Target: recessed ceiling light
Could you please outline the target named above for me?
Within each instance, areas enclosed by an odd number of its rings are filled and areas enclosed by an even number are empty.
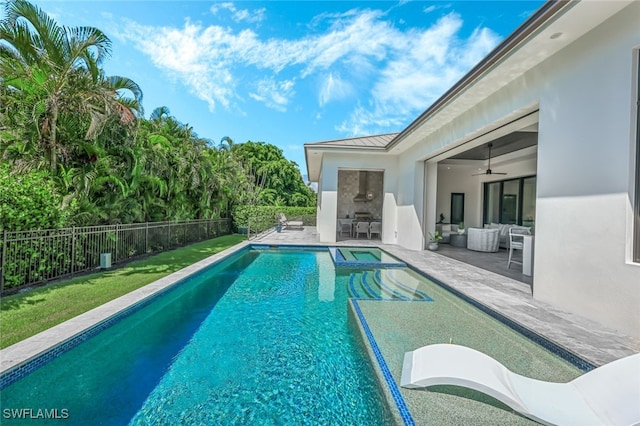
[[[557,32],[553,34],[550,37],[550,39],[556,39],[562,36],[564,34],[561,32]]]

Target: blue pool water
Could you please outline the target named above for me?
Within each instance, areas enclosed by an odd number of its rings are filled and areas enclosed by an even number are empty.
[[[336,274],[328,251],[247,250],[215,266],[190,277],[163,296],[3,390],[0,397],[2,409],[67,410],[68,419],[54,421],[65,425],[110,424],[287,424],[391,424],[391,414],[386,406],[365,353],[347,319],[348,275]],[[3,425],[13,423],[3,417]]]

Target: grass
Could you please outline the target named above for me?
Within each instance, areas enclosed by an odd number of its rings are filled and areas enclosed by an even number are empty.
[[[177,249],[132,262],[121,268],[72,278],[26,292],[4,297],[0,303],[0,348],[4,348],[54,326],[141,287],[245,240],[245,236],[235,235],[228,235]]]

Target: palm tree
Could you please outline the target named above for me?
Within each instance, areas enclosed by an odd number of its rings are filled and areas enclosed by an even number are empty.
[[[0,23],[0,82],[6,89],[29,97],[39,146],[43,152],[51,170],[55,171],[60,157],[64,158],[72,141],[60,140],[60,124],[79,127],[77,121],[79,111],[90,118],[82,138],[91,139],[97,135],[109,117],[116,115],[123,124],[131,123],[141,112],[142,90],[132,81],[122,77],[105,77],[100,67],[105,58],[111,53],[111,41],[101,30],[91,27],[68,27],[59,25],[41,9],[24,0],[11,0],[5,4],[5,16]],[[133,97],[125,97],[122,91],[128,91]]]

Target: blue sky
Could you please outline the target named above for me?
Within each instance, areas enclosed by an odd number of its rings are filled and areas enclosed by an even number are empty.
[[[269,1],[265,2],[157,1],[34,1],[61,24],[71,26],[90,25],[103,30],[113,41],[113,55],[104,65],[107,74],[127,76],[140,84],[144,94],[143,106],[147,117],[157,107],[166,105],[177,119],[192,126],[196,133],[217,143],[226,135],[236,142],[263,141],[276,145],[306,173],[303,143],[400,131],[542,5],[543,1],[503,1]]]

